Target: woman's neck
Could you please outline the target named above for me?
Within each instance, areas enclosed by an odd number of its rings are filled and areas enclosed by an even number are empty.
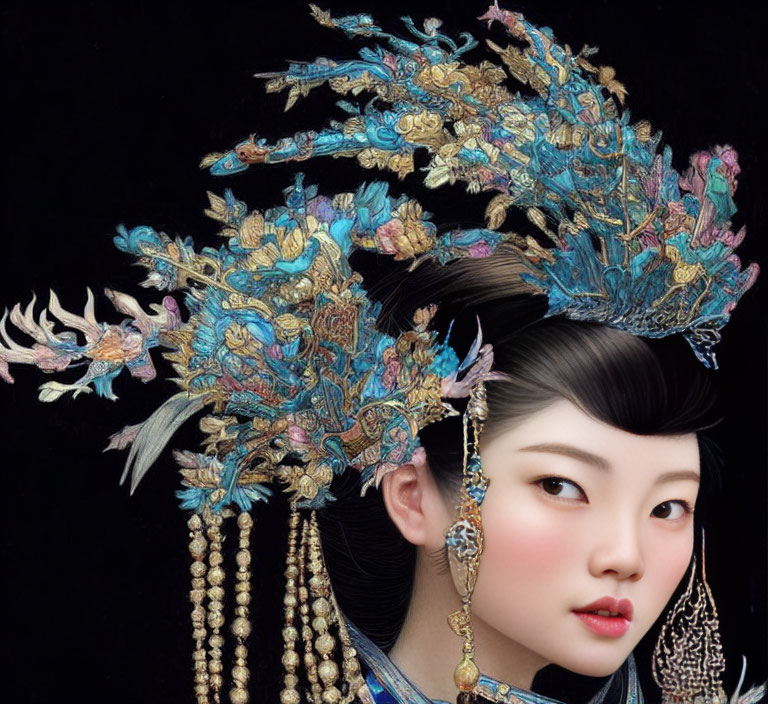
[[[388,656],[418,689],[431,699],[455,701],[457,691],[453,681],[453,672],[461,656],[461,639],[452,632],[447,623],[447,615],[462,607],[450,574],[419,550],[417,560],[412,597],[406,619],[396,642]],[[529,689],[535,673],[547,663],[543,659],[509,639],[483,621],[473,617],[472,621],[476,652],[476,663],[484,674],[523,689]]]

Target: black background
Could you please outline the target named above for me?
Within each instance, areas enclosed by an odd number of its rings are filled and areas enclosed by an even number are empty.
[[[100,292],[106,286],[132,293],[145,303],[160,297],[137,286],[143,275],[110,242],[116,224],[145,224],[217,245],[215,224],[202,216],[206,191],[230,187],[253,208],[279,203],[295,167],[253,168],[239,177],[218,181],[196,167],[204,153],[226,150],[254,130],[272,139],[299,129],[324,126],[333,100],[322,88],[284,116],[282,96],[266,96],[253,72],[283,68],[287,58],[352,57],[355,43],[312,22],[305,4],[292,1],[254,2],[2,3],[3,174],[1,307],[56,289],[65,308],[81,312],[87,284],[97,293],[97,317],[112,323],[120,320]],[[117,382],[118,404],[91,395],[44,405],[35,399],[41,376],[35,369],[13,367],[16,384],[0,386],[0,495],[2,499],[2,661],[1,700],[9,702],[46,702],[59,698],[117,703],[192,702],[185,519],[173,494],[178,482],[169,457],[160,460],[132,498],[117,483],[123,464],[119,453],[99,454],[111,432],[144,419],[175,387],[159,379],[145,386],[123,374]],[[749,225],[741,258],[768,266],[764,164],[765,114],[757,107],[765,86],[765,24],[751,3],[727,3],[710,10],[702,3],[558,2],[518,2],[514,7],[536,23],[553,26],[558,39],[578,50],[584,43],[601,46],[598,62],[612,65],[629,90],[629,105],[635,118],[648,118],[674,148],[676,168],[683,169],[691,151],[729,142],[738,150],[742,167],[735,224]],[[766,508],[766,273],[733,314],[718,351],[725,420],[712,433],[726,456],[725,482],[708,533],[708,573],[718,605],[732,685],[743,653],[750,659],[750,678],[765,678]],[[437,221],[478,224],[490,195],[467,197],[459,186],[428,192],[413,174],[402,183],[380,171],[362,174],[353,160],[305,162],[300,167],[326,193],[352,188],[363,178],[384,178],[419,198]],[[333,14],[372,11],[382,27],[398,30],[398,15],[440,16],[450,36],[467,29],[482,39],[486,31],[473,18],[485,10],[481,2],[361,2],[333,2]],[[258,541],[265,558],[255,566],[257,586],[276,565],[283,547],[273,512],[264,509]],[[260,693],[276,676],[277,644],[253,656],[253,700],[274,701]],[[267,589],[255,606],[257,623],[271,624],[279,610],[276,589]],[[193,448],[198,441],[193,422],[171,445]]]

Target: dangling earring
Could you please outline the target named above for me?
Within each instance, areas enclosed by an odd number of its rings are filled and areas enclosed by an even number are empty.
[[[468,405],[463,417],[464,456],[462,485],[456,520],[446,534],[446,546],[453,565],[457,569],[462,587],[462,609],[449,615],[448,622],[454,632],[463,638],[462,657],[454,672],[454,680],[460,693],[458,701],[462,703],[471,702],[473,698],[472,692],[479,678],[480,672],[474,660],[475,651],[471,618],[471,600],[477,577],[480,559],[483,549],[483,530],[479,507],[484,498],[489,482],[483,471],[478,448],[480,434],[487,415],[485,385],[480,382],[471,389]]]
[[[704,535],[702,531],[701,579],[697,578],[695,556],[692,563],[690,578],[686,589],[668,615],[663,625],[653,654],[652,667],[654,679],[662,691],[662,704],[728,704],[720,676],[726,667],[718,629],[719,625],[717,611],[710,588],[706,580]]]

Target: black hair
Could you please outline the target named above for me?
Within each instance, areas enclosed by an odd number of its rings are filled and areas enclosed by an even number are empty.
[[[715,423],[713,378],[696,358],[686,342],[678,337],[650,340],[601,324],[547,316],[546,297],[532,293],[520,276],[524,267],[516,251],[502,248],[489,258],[461,260],[443,267],[427,261],[411,272],[401,270],[367,283],[371,295],[383,303],[377,325],[392,336],[409,327],[414,310],[429,303],[439,304],[433,327],[444,335],[452,323],[450,343],[460,356],[467,350],[481,325],[484,341],[494,345],[494,369],[507,375],[504,381],[487,382],[488,416],[483,435],[491,437],[560,399],[567,399],[591,416],[624,431],[642,435],[670,435],[698,433]],[[392,646],[404,621],[413,584],[415,548],[405,541],[389,519],[378,491],[371,491],[361,499],[357,481],[341,479],[332,489],[340,499],[324,511],[321,523],[328,566],[340,605],[346,615],[384,649]],[[455,499],[462,467],[461,417],[453,417],[425,427],[419,435],[430,469],[443,495]]]

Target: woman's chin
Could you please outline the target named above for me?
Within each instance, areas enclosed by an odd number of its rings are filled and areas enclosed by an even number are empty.
[[[581,656],[581,657],[574,659],[569,658],[568,661],[555,661],[555,664],[576,674],[591,677],[606,677],[611,675],[619,669],[629,655],[629,652],[623,652],[612,654],[604,654],[600,656],[588,657]]]

